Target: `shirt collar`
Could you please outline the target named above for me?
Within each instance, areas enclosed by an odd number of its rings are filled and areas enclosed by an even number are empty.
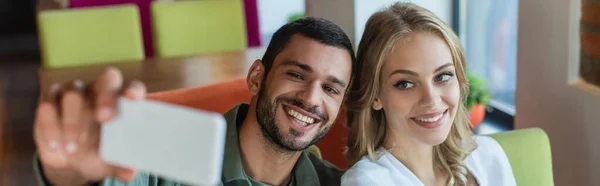
[[[223,164],[222,179],[223,183],[241,179],[245,179],[243,166],[240,155],[238,137],[238,133],[237,129],[242,123],[245,118],[248,111],[248,104],[240,103],[230,110],[223,115],[227,122],[227,127],[226,142],[225,146]]]
[[[222,176],[222,180],[225,185],[228,182],[239,180],[246,180],[246,178],[240,153],[239,148],[238,128],[243,122],[248,112],[249,105],[245,103],[240,103],[223,115],[227,122],[227,127],[226,142],[225,146]],[[293,183],[290,185],[319,185],[318,176],[314,167],[306,151],[303,151],[293,169],[293,174],[294,178],[292,180],[297,183]]]

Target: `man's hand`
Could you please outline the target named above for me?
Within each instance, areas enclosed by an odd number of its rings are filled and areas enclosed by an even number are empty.
[[[100,181],[108,177],[117,178],[125,182],[129,181],[135,177],[135,170],[113,166],[108,164],[102,160],[99,154],[100,128],[101,124],[111,120],[115,114],[118,96],[124,96],[130,99],[137,100],[143,99],[147,93],[144,83],[137,81],[133,81],[128,84],[126,89],[123,89],[123,78],[121,72],[115,68],[108,68],[88,87],[81,81],[73,81],[71,85],[63,86],[56,84],[51,87],[49,100],[41,101],[38,106],[34,127],[34,136],[43,172],[47,180],[56,185],[81,185],[91,182]]]

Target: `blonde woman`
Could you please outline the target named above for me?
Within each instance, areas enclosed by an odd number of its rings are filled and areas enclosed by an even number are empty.
[[[342,178],[342,185],[481,185],[516,185],[510,164],[506,155],[499,144],[491,138],[482,136],[474,137],[468,127],[465,107],[463,103],[468,92],[468,84],[465,74],[464,56],[458,38],[452,30],[430,11],[410,3],[397,3],[392,6],[371,16],[367,23],[365,31],[358,49],[357,58],[361,69],[352,85],[348,105],[349,110],[348,119],[350,130],[347,157],[351,167]]]

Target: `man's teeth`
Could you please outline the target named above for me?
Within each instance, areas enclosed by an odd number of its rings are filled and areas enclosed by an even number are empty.
[[[297,119],[294,119],[296,123],[297,123],[303,126],[307,126],[308,124]]]
[[[443,113],[436,116],[428,118],[413,118],[416,120],[422,122],[434,122],[439,120],[444,114]]]
[[[314,122],[314,118],[309,117],[301,114],[295,111],[290,109],[288,112],[289,115],[294,117],[297,122],[302,125],[305,126],[309,124],[313,124]]]

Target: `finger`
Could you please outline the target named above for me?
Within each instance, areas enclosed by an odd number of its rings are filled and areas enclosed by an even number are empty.
[[[55,98],[57,96],[61,89],[62,85],[59,83],[55,83],[51,85],[49,93],[50,97],[51,98]]]
[[[108,68],[99,78],[94,84],[94,93],[96,96],[95,105],[96,111],[95,115],[98,122],[103,123],[110,120],[114,116],[114,112],[116,105],[116,101],[121,88],[123,83],[123,78],[121,73],[118,69],[114,68]]]
[[[53,83],[50,87],[48,91],[47,97],[44,97],[44,101],[52,103],[57,103],[59,99],[59,94],[61,90],[62,86],[60,83]]]
[[[85,85],[83,81],[81,80],[75,80],[68,83],[62,84],[56,83],[51,86],[49,93],[49,97],[52,103],[56,104],[58,108],[59,107],[62,101],[61,100],[65,93],[72,91],[81,92],[82,94],[85,90]]]
[[[86,149],[88,148],[92,148],[92,149],[96,148],[98,139],[99,137],[100,126],[94,123],[96,123],[96,122],[94,118],[94,109],[93,111],[90,104],[86,102],[82,111],[81,119],[83,126],[80,126],[83,128],[78,137],[77,141],[81,147],[80,149],[86,147]]]
[[[145,98],[145,96],[147,92],[145,85],[145,84],[140,81],[136,80],[134,80],[130,82],[127,89],[125,90],[124,95],[128,98],[134,100],[139,100]]]
[[[89,98],[90,96],[89,91],[90,91],[86,85],[83,81],[78,79],[71,82],[66,90],[70,90],[78,92],[82,96],[83,100],[83,107],[80,114],[78,126],[81,131],[78,132],[78,134],[76,141],[79,146],[84,146],[84,143],[88,141],[89,133],[95,130],[91,129],[95,125],[92,125],[94,121],[92,111],[89,105],[90,103]]]
[[[61,98],[65,96],[64,95],[65,93],[73,91],[84,94],[85,92],[85,85],[83,81],[81,80],[74,80],[70,82],[62,85],[60,91],[59,90],[59,95]],[[59,98],[59,103],[61,103],[61,102]]]
[[[72,89],[80,92],[84,92],[83,91],[85,87],[85,85],[83,81],[78,79],[79,80],[76,80],[72,81],[70,85],[71,85]]]
[[[115,177],[119,179],[121,181],[126,183],[134,179],[137,173],[137,171],[131,169],[123,168],[117,168],[116,175]]]
[[[56,108],[53,104],[45,102],[46,103],[41,103],[38,107],[34,129],[34,136],[40,159],[44,164],[54,167],[63,167],[66,165],[67,159],[60,145],[61,143],[61,130],[58,117],[58,113]]]
[[[72,154],[76,152],[79,145],[79,137],[84,130],[83,128],[86,124],[82,121],[85,107],[85,101],[82,94],[75,91],[71,91],[64,94],[61,103],[61,120],[62,124],[64,141],[63,142],[66,153]]]

